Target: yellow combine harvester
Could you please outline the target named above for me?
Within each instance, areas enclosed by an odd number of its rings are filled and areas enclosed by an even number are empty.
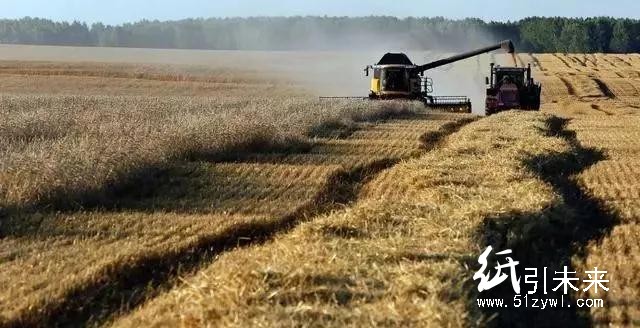
[[[514,54],[514,47],[512,42],[508,40],[492,46],[483,48],[436,61],[423,65],[416,65],[403,53],[386,53],[377,64],[366,66],[365,71],[367,76],[373,71],[369,99],[396,99],[419,100],[424,102],[426,106],[433,108],[447,108],[454,111],[471,112],[471,100],[465,96],[433,96],[433,81],[424,75],[425,71],[446,65],[475,56],[497,50],[502,48],[509,53]],[[326,98],[342,98],[340,97],[322,97]]]

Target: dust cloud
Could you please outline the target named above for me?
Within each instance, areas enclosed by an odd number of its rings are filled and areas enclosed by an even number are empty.
[[[436,37],[422,36],[418,38],[402,35],[387,39],[364,33],[360,35],[352,35],[339,40],[310,40],[311,44],[322,42],[324,47],[344,50],[336,51],[299,51],[288,53],[292,56],[278,63],[272,63],[272,68],[285,73],[287,77],[301,84],[313,94],[319,96],[367,96],[369,91],[369,78],[364,75],[364,66],[376,63],[386,52],[405,52],[415,64],[420,65],[456,54],[495,44],[502,40],[493,36],[477,34],[473,41],[449,39],[444,43],[436,42]],[[516,58],[497,50],[489,54],[485,54],[425,72],[425,75],[433,79],[435,96],[468,96],[471,100],[474,114],[483,114],[486,91],[485,77],[489,75],[490,63],[513,66]],[[345,47],[345,38],[351,41],[349,47]],[[317,46],[310,45],[311,50]]]
[[[363,32],[341,36],[338,40],[319,33],[313,33],[305,43],[296,45],[297,51],[224,51],[112,48],[88,48],[37,46],[14,46],[0,45],[0,60],[25,60],[79,62],[110,62],[160,64],[198,65],[215,69],[236,70],[248,70],[279,78],[285,78],[300,86],[313,96],[367,96],[369,91],[369,78],[364,75],[364,66],[376,63],[386,52],[405,52],[415,64],[423,64],[455,54],[494,44],[500,40],[492,35],[474,35],[473,41],[449,39],[443,42],[435,36],[387,35],[381,36],[374,33]],[[472,99],[474,113],[484,113],[485,78],[489,73],[489,62],[507,65],[513,65],[510,59],[499,51],[479,56],[431,70],[424,73],[434,81],[434,95],[468,96]]]
[[[366,77],[363,70],[366,65],[376,63],[385,52],[326,52],[318,55],[318,60],[305,66],[303,71],[297,70],[295,63],[286,69],[288,77],[307,88],[313,94],[319,96],[367,96],[369,91],[369,81],[370,77]],[[485,54],[438,68],[426,71],[425,75],[433,80],[434,90],[433,95],[440,96],[466,96],[471,99],[473,112],[477,114],[484,114],[486,88],[485,79],[490,73],[490,63],[512,66],[511,55],[501,54]],[[406,53],[415,64],[423,64],[453,55],[453,53],[430,51],[400,50]],[[389,50],[394,53],[398,50]]]

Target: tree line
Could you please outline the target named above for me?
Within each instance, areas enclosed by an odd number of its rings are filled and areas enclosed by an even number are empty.
[[[440,17],[429,18],[363,17],[268,17],[189,19],[174,21],[152,21],[146,20],[114,26],[97,23],[90,25],[80,22],[58,22],[38,18],[6,19],[0,20],[0,44],[21,44],[192,49],[231,50],[364,50],[400,48],[418,50],[438,50],[457,51],[506,39],[513,40],[521,52],[577,52],[582,53],[605,52],[625,53],[640,52],[640,20],[604,17],[586,18],[552,18],[532,17],[513,22],[487,22],[477,19],[452,20]]]

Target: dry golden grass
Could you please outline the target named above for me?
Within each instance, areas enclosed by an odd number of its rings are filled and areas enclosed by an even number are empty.
[[[361,103],[320,102],[294,98],[284,99],[253,99],[219,100],[215,98],[66,96],[1,96],[0,140],[2,156],[0,162],[0,204],[11,208],[49,201],[74,202],[89,194],[98,192],[110,185],[117,185],[136,171],[159,166],[169,161],[187,157],[220,157],[229,153],[283,147],[295,147],[307,142],[308,133],[328,122],[348,126],[352,121],[385,116],[396,110],[400,112],[410,109],[402,104],[395,109],[385,104],[369,105]]]
[[[473,306],[475,285],[471,280],[479,253],[494,237],[500,246],[516,248],[519,258],[540,257],[551,267],[572,257],[573,268],[584,271],[595,266],[609,270],[612,290],[606,297],[606,308],[590,312],[591,324],[639,325],[638,301],[640,282],[637,277],[639,197],[638,99],[640,56],[560,54],[518,56],[518,64],[533,63],[537,80],[543,81],[543,111],[572,120],[563,132],[575,133],[575,139],[549,136],[551,116],[539,113],[505,113],[470,124],[441,144],[440,139],[471,119],[465,115],[416,113],[417,104],[401,103],[314,102],[307,92],[286,81],[316,63],[322,71],[340,57],[346,70],[360,54],[172,52],[78,49],[78,63],[50,62],[70,58],[65,48],[56,59],[41,58],[36,52],[28,55],[39,62],[0,61],[0,287],[0,325],[109,324],[124,326],[455,326],[514,323],[508,313],[484,312]],[[556,180],[563,174],[536,170],[590,148],[602,150],[607,157],[574,177],[581,192],[602,204],[602,211],[619,220],[582,240],[573,240],[562,233],[581,230],[579,204],[571,204]],[[0,56],[11,60],[13,47]],[[411,117],[377,120],[412,113]],[[560,166],[575,165],[565,159]],[[485,75],[485,66],[475,69]]]
[[[576,140],[584,147],[598,149],[604,152],[605,158],[577,176],[578,184],[587,196],[597,200],[614,221],[604,235],[586,245],[583,256],[573,256],[574,267],[580,271],[591,270],[595,267],[608,271],[610,292],[597,294],[591,291],[588,297],[605,299],[605,307],[590,310],[591,323],[596,326],[640,326],[640,307],[637,300],[640,296],[640,280],[637,273],[640,268],[638,264],[640,228],[638,224],[640,217],[640,184],[640,173],[637,169],[640,165],[640,114],[638,107],[640,100],[638,91],[640,86],[640,58],[636,55],[558,55],[536,55],[549,75],[548,80],[563,75],[569,92],[563,95],[559,92],[545,95],[545,106],[548,111],[571,120],[568,129],[576,133]],[[595,94],[593,82],[588,88],[584,82],[590,79],[601,84],[595,86],[604,92],[596,98],[586,98],[583,94],[591,92]]]
[[[174,163],[148,181],[152,184],[114,201],[116,208],[67,214],[15,216],[2,244],[7,262],[0,270],[0,275],[10,287],[1,293],[2,315],[8,322],[36,322],[69,300],[75,291],[90,288],[97,282],[107,283],[122,271],[133,270],[156,258],[172,260],[175,256],[191,249],[205,249],[216,241],[243,237],[247,239],[260,238],[293,219],[300,220],[306,214],[322,209],[322,202],[333,198],[332,193],[339,192],[336,177],[381,160],[393,161],[412,156],[422,145],[402,131],[397,135],[389,134],[390,141],[397,146],[393,149],[379,148],[375,140],[371,141],[366,152],[345,154],[325,145],[335,142],[331,139],[318,141],[308,154],[281,155],[281,162],[294,162],[305,156],[315,157],[320,154],[328,158],[341,159],[325,161],[341,165],[330,165],[320,162],[309,165],[304,160],[294,165],[259,163],[268,160],[274,155],[255,154],[249,158],[256,163],[239,163],[217,164],[205,162]],[[440,127],[464,117],[459,115],[431,114],[422,119],[391,121],[392,125],[404,124],[436,132]],[[361,131],[356,136],[342,141],[364,146]]]
[[[18,66],[25,82],[15,86],[22,92],[0,95],[0,172],[1,258],[0,279],[6,288],[0,295],[0,317],[4,323],[43,324],[70,304],[77,304],[119,277],[140,274],[151,282],[157,274],[144,271],[149,262],[159,266],[160,273],[180,270],[173,262],[188,259],[190,250],[205,251],[210,247],[225,247],[242,237],[248,239],[280,229],[289,222],[315,210],[325,202],[339,175],[381,159],[396,160],[393,153],[385,151],[346,158],[332,150],[302,155],[316,143],[318,148],[334,141],[309,137],[346,133],[369,121],[411,114],[418,105],[404,102],[368,103],[311,100],[301,91],[284,85],[245,79],[242,72],[221,82],[215,73],[186,69],[178,74],[195,74],[193,78],[176,81],[163,75],[166,67],[140,67],[145,75],[126,75],[137,66],[35,63],[5,63],[4,69]],[[221,88],[206,96],[175,96],[197,84],[219,83],[230,84],[236,93]],[[268,164],[269,157],[284,158],[317,155],[336,158],[334,165],[328,161],[309,165],[291,159]],[[39,79],[42,85],[28,86],[29,78],[53,74],[71,75],[68,89],[56,89],[58,78]],[[127,82],[137,83],[143,80],[153,80],[134,91],[145,95],[115,96],[110,93],[127,89]],[[108,81],[115,89],[103,90],[95,84],[92,90],[80,90],[86,82],[98,78]],[[220,163],[238,157],[254,158],[255,163]],[[146,96],[151,87],[158,87],[159,96]],[[416,140],[402,156],[419,146]]]
[[[580,185],[593,197],[602,201],[609,211],[615,214],[618,221],[611,231],[603,239],[594,241],[587,246],[586,257],[574,260],[580,268],[589,269],[596,267],[607,271],[610,291],[605,294],[591,292],[589,296],[593,298],[603,298],[607,304],[605,308],[592,310],[592,317],[595,325],[602,326],[614,325],[623,326],[640,324],[640,307],[637,301],[640,297],[640,279],[637,274],[640,269],[640,184],[640,146],[637,141],[640,136],[640,115],[611,115],[597,118],[587,117],[574,120],[570,127],[577,132],[578,138],[583,145],[602,148],[606,153],[607,159],[598,163],[579,176]]]
[[[560,206],[550,219],[540,214],[543,222],[571,217],[573,211],[559,199],[560,195],[523,167],[523,159],[575,152],[568,140],[546,137],[540,134],[543,117],[536,114],[504,114],[474,124],[453,137],[447,146],[421,158],[386,171],[364,188],[355,207],[319,218],[268,244],[225,254],[215,263],[177,288],[116,323],[117,326],[158,325],[198,326],[203,325],[243,326],[298,325],[419,325],[470,325],[487,318],[467,305],[470,287],[463,280],[471,274],[468,265],[480,251],[474,235],[484,218],[510,213],[545,213],[547,207]],[[602,149],[610,158],[579,174],[577,179],[583,191],[625,218],[607,234],[587,243],[585,256],[573,256],[574,268],[584,271],[595,266],[609,268],[615,291],[606,296],[606,309],[592,310],[591,324],[638,325],[637,296],[640,287],[634,273],[638,268],[627,263],[637,257],[637,191],[634,160],[638,153],[633,141],[638,133],[633,92],[624,93],[608,83],[609,71],[631,59],[618,56],[534,55],[538,74],[545,85],[546,111],[573,119],[568,129],[575,132],[580,146]],[[628,67],[620,77],[634,77],[633,69]],[[524,235],[524,243],[537,237]],[[596,56],[608,66],[599,66]],[[541,224],[523,222],[524,227]],[[551,224],[543,231],[555,229]]]
[[[481,251],[475,237],[485,218],[511,211],[540,211],[558,199],[553,190],[521,165],[525,158],[569,149],[562,139],[543,136],[547,117],[536,113],[505,113],[469,125],[450,138],[446,145],[419,158],[393,167],[367,185],[357,203],[353,207],[320,217],[267,244],[224,254],[213,264],[192,278],[186,278],[181,286],[154,300],[141,309],[115,323],[119,327],[146,326],[458,326],[475,324],[482,316],[467,309],[468,294],[474,294],[466,282],[472,270],[469,266]]]
[[[216,94],[216,98],[233,100],[241,97],[245,99],[264,97],[265,92],[271,93],[277,98],[302,93],[297,89],[272,81],[265,81],[259,84],[237,83],[204,82],[192,81],[165,81],[142,79],[109,78],[101,77],[8,75],[1,75],[0,86],[5,94],[18,95],[85,95],[90,96],[95,95],[102,96],[107,95],[116,97],[123,96],[153,96],[157,97],[170,96],[189,96],[210,97]]]
[[[274,98],[305,95],[301,89],[296,87],[281,74],[265,71],[259,72],[256,67],[231,69],[220,66],[213,67],[178,64],[154,64],[75,62],[44,62],[0,61],[0,89],[5,94],[52,95],[57,94],[64,95],[159,96],[200,96],[230,99],[241,98],[245,99],[262,98],[268,93]]]
[[[158,64],[153,65],[145,64],[139,64],[80,62],[35,62],[13,61],[1,61],[0,66],[0,75],[42,76],[55,76],[96,77],[163,81],[178,82],[185,82],[189,81],[196,82],[251,84],[263,83],[268,79],[266,75],[255,70],[247,70],[216,68],[211,68],[206,66]],[[281,84],[286,81],[280,80]],[[268,78],[273,80],[272,76]]]

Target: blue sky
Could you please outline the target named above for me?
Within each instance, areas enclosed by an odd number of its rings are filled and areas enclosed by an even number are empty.
[[[90,22],[101,21],[110,24],[116,24],[146,19],[170,20],[191,17],[271,16],[314,15],[345,16],[387,15],[404,17],[409,16],[443,16],[453,18],[478,17],[487,20],[513,20],[528,16],[566,16],[573,17],[596,16],[606,16],[640,18],[640,0],[487,0],[480,1],[468,0],[417,0],[413,1],[397,0],[324,0],[320,1],[300,0],[131,0],[0,0],[0,18],[17,18],[26,16],[50,18],[56,20],[78,20]]]

